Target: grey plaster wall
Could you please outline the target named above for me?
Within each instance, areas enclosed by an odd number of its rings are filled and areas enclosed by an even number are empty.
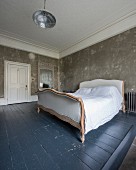
[[[60,59],[59,63],[60,67],[60,79],[61,89],[64,90],[73,90],[77,89],[80,82],[87,80],[91,80],[100,78],[105,79],[120,79],[125,81],[125,89],[126,91],[132,89],[136,90],[136,28],[127,31],[114,37],[108,39],[104,41],[94,45],[75,53],[64,58]]]
[[[53,65],[54,69],[54,88],[58,89],[58,74],[60,77],[60,90],[76,90],[78,87],[80,82],[87,80],[91,80],[99,78],[108,79],[121,79],[125,81],[125,90],[127,91],[133,89],[136,91],[136,28],[132,29],[127,31],[123,33],[116,36],[94,45],[73,54],[63,58],[59,60],[35,54],[36,57],[35,60],[30,60],[28,56],[29,52],[14,49],[0,45],[0,97],[4,97],[4,60],[6,60],[24,63],[31,64],[31,74],[32,78],[31,87],[31,94],[34,95],[38,88],[38,63],[41,63],[43,65]],[[59,64],[59,69],[58,67]]]
[[[45,62],[45,65],[49,64],[53,66],[54,68],[54,88],[58,89],[58,61],[59,60],[48,57],[35,54],[35,56],[36,56],[34,60],[30,60],[28,54],[29,56],[29,52],[27,52],[11,48],[3,46],[0,45],[0,97],[4,97],[4,60],[7,60],[17,62],[31,64],[31,75],[32,79],[31,84],[31,93],[33,96],[38,89],[38,63],[42,63],[43,66]]]

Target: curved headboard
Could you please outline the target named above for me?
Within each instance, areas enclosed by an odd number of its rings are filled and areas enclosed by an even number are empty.
[[[120,93],[123,97],[124,99],[124,81],[120,80],[112,80],[98,79],[94,79],[96,80],[89,81],[85,81],[80,83],[80,88],[91,88],[99,86],[114,86],[118,89]]]

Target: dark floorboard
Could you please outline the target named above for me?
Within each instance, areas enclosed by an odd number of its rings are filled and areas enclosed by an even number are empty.
[[[120,145],[123,140],[132,127],[132,125],[136,126],[136,114],[132,113],[128,114],[127,115],[121,112],[116,116],[109,122],[102,126],[97,129],[90,132],[86,135],[86,139],[84,145],[80,141],[80,135],[79,130],[49,114],[43,111],[41,111],[39,115],[36,111],[36,103],[22,103],[24,104],[19,104],[4,106],[0,106],[0,170],[70,170],[98,170],[102,169]]]

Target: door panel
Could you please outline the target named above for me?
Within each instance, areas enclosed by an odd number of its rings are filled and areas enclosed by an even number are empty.
[[[17,69],[18,69],[16,66],[12,65],[11,66],[9,71],[10,75],[10,84],[12,85],[16,85],[18,81]]]
[[[18,92],[16,87],[11,87],[9,93],[9,101],[10,103],[15,102],[19,101],[18,100]]]
[[[18,69],[15,65],[12,65],[8,66],[8,103],[16,102],[14,103],[16,103],[18,99],[18,91],[17,87],[18,83]]]
[[[27,81],[26,77],[27,79],[26,73],[27,75],[27,68],[26,67],[23,67],[19,68],[19,82],[20,86],[23,85],[25,85]]]
[[[23,101],[23,102],[27,101],[27,96],[25,88],[23,87],[21,88],[20,86],[18,93],[19,91],[19,97],[18,95],[19,101]]]
[[[28,94],[27,96],[28,92],[28,79],[27,75],[28,75],[27,71],[28,71],[27,67],[21,67],[23,66],[19,67],[18,77],[19,77],[18,81],[19,79],[18,84],[18,88],[19,96],[18,97],[20,101],[22,101],[26,102],[28,99]]]
[[[8,104],[15,103],[27,102],[28,100],[28,67],[26,66],[17,65],[13,64],[8,64]]]

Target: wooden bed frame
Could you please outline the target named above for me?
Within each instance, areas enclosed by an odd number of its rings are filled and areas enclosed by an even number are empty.
[[[75,97],[69,94],[62,92],[57,91],[53,89],[48,88],[42,91],[38,91],[38,99],[40,94],[46,92],[50,92],[54,94],[59,96],[66,97],[75,101],[79,103],[80,105],[81,115],[80,119],[80,123],[77,122],[68,117],[69,116],[62,115],[58,113],[54,110],[50,108],[46,107],[39,103],[37,108],[38,114],[39,113],[41,108],[43,110],[47,112],[48,112],[53,115],[54,115],[60,119],[71,124],[73,126],[79,129],[81,134],[81,140],[83,144],[85,140],[85,113],[84,106],[83,102],[81,98]],[[80,88],[87,87],[94,87],[102,85],[104,86],[108,85],[113,85],[114,87],[114,83],[111,82],[116,82],[120,80],[108,80],[98,79],[96,80],[88,81],[80,83]],[[122,84],[121,91],[119,90],[122,95],[122,96],[124,100],[124,83],[123,81],[119,81],[123,83]],[[125,112],[125,106],[123,101],[122,106],[122,111]],[[95,83],[99,82],[98,85]],[[100,83],[101,82],[103,83]]]

